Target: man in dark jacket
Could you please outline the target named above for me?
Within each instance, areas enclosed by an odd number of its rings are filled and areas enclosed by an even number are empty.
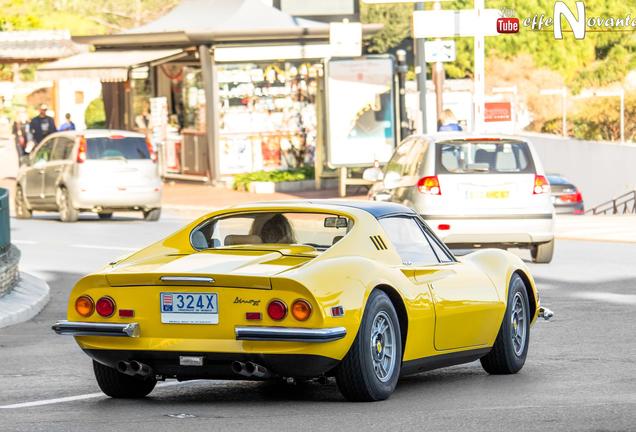
[[[54,132],[56,132],[56,127],[54,119],[46,114],[48,109],[47,105],[43,104],[39,106],[39,115],[33,118],[30,123],[31,131],[35,145],[39,144],[45,137]]]

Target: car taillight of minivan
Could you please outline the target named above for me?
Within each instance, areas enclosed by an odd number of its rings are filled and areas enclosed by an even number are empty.
[[[157,156],[153,150],[153,147],[151,142],[149,138],[147,136],[146,138],[146,142],[147,148],[151,159],[155,164],[157,161]]]
[[[546,177],[541,175],[535,175],[534,183],[533,194],[540,194],[549,193],[550,191],[550,186],[548,181]]]
[[[417,187],[419,192],[424,193],[431,195],[441,195],[441,190],[437,176],[428,176],[419,179],[417,183]]]
[[[85,162],[87,157],[86,153],[87,149],[87,145],[85,137],[81,136],[80,138],[79,136],[79,145],[76,160],[77,163],[83,163]]]

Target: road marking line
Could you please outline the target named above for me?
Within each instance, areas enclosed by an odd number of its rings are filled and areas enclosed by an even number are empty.
[[[138,249],[140,248],[131,248],[125,247],[109,246],[91,245],[83,244],[72,244],[71,247],[79,248],[92,249],[106,250],[110,250],[129,251],[127,252],[139,250]]]
[[[39,243],[37,241],[29,240],[21,240],[13,239],[12,242],[14,244],[31,245]]]
[[[26,408],[60,403],[91,399],[101,397],[107,397],[104,393],[100,392],[98,393],[94,393],[58,398],[13,404],[0,406],[0,409],[9,409]],[[158,384],[155,388],[162,388],[185,384],[194,382],[199,380],[194,380],[190,381],[172,381]]]

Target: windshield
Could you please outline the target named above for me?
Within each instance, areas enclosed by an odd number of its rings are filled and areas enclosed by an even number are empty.
[[[442,142],[437,144],[437,163],[438,173],[447,174],[478,173],[533,173],[535,170],[529,148],[527,143],[518,141],[500,141],[496,142],[478,141],[463,141],[456,141]]]
[[[192,246],[196,249],[220,248],[247,245],[275,244],[300,245],[307,245],[321,251],[325,250],[340,240],[351,228],[353,224],[352,220],[346,217],[334,214],[293,212],[256,212],[221,216],[213,218],[193,231],[191,235]]]
[[[116,137],[96,137],[87,139],[87,159],[150,159],[150,154],[144,137],[130,137],[118,136]]]

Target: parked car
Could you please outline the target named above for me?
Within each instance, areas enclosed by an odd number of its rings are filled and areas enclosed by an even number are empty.
[[[386,200],[403,204],[413,208],[427,221],[439,237],[448,245],[455,248],[493,247],[530,249],[533,262],[548,263],[552,259],[554,247],[553,207],[550,194],[550,187],[538,157],[529,141],[512,137],[478,136],[446,133],[428,136],[410,136],[400,144],[382,172],[380,185],[373,186],[369,198],[381,201]],[[363,174],[368,181],[374,179],[371,169]]]
[[[581,193],[575,185],[563,177],[557,174],[548,174],[547,178],[550,184],[553,204],[557,214],[584,214],[584,201]]]
[[[33,211],[59,211],[62,222],[77,222],[80,212],[96,212],[100,219],[110,219],[115,211],[142,211],[145,220],[156,221],[160,217],[162,184],[153,152],[144,135],[127,131],[111,130],[87,130],[82,132],[68,131],[51,134],[36,147],[29,155],[22,158],[16,184],[15,202],[16,216],[20,218],[30,218]]]
[[[244,204],[205,215],[169,237],[79,280],[70,294],[67,319],[52,325],[55,333],[72,336],[92,360],[96,381],[104,393],[115,398],[144,397],[152,391],[158,379],[224,379],[255,380],[289,378],[306,379],[334,376],[343,395],[354,402],[388,399],[401,376],[481,359],[482,367],[491,374],[514,374],[523,367],[528,351],[530,327],[539,316],[548,319],[553,314],[541,305],[534,280],[526,264],[515,255],[498,249],[481,250],[456,259],[413,210],[393,203],[322,200]]]

